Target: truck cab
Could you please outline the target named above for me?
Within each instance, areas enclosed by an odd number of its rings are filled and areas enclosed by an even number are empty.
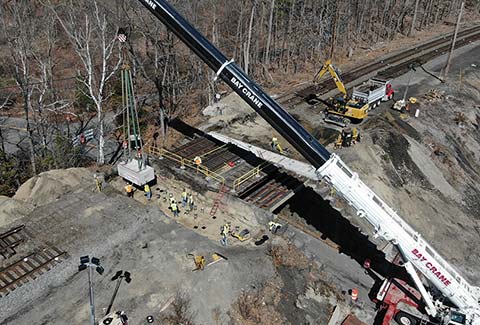
[[[449,316],[450,320],[448,324],[451,325],[465,325],[466,323],[466,315],[457,311],[453,311],[452,309]]]

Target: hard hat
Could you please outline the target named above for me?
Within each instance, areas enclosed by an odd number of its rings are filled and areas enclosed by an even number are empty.
[[[274,138],[273,136],[272,141],[277,141],[278,140],[275,136]]]

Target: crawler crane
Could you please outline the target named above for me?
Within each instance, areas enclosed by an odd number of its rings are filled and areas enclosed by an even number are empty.
[[[233,60],[229,60],[214,46],[192,26],[169,4],[163,0],[138,0],[169,29],[174,33],[227,84],[247,103],[302,154],[317,170],[318,176],[333,187],[357,212],[358,216],[365,219],[373,226],[376,236],[381,237],[395,245],[401,253],[404,261],[404,266],[412,278],[426,306],[426,311],[430,317],[430,324],[455,325],[480,325],[480,288],[470,284],[445,260],[429,244],[374,192],[366,186],[352,170],[335,154],[330,153],[290,115],[269,96],[235,64]],[[442,294],[433,296],[422,283],[417,271],[421,273],[436,290]],[[404,324],[416,324],[416,319],[394,318]]]

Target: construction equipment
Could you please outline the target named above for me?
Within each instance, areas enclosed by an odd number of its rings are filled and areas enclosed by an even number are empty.
[[[203,270],[205,266],[205,257],[200,255],[196,255],[195,257],[194,255],[194,259],[195,269],[192,271],[199,270]]]
[[[195,267],[192,271],[204,270],[207,267],[217,263],[218,262],[222,260],[229,260],[225,256],[219,253],[215,252],[214,252],[209,259],[208,264],[206,258],[202,255],[188,254],[188,257],[194,258],[193,259]]]
[[[235,238],[242,242],[247,240],[250,239],[250,232],[248,229],[244,229],[240,231],[240,229],[237,225],[235,228],[235,229],[230,232],[230,235]]]
[[[349,147],[353,144],[360,141],[360,133],[358,129],[357,128],[353,128],[347,127],[342,130],[337,139],[334,145],[334,149],[337,149],[343,147]]]
[[[352,97],[354,100],[365,103],[368,103],[371,108],[374,109],[379,106],[382,101],[387,101],[393,99],[394,95],[394,90],[391,84],[391,80],[374,79],[370,79],[359,86],[353,88]]]
[[[408,101],[406,99],[412,76],[412,72],[417,72],[416,68],[419,67],[426,73],[431,76],[443,83],[445,82],[445,81],[425,69],[421,64],[417,63],[413,63],[409,65],[409,76],[407,84],[404,93],[403,98],[393,103],[392,109],[399,111],[403,113],[411,111],[410,110],[410,104],[415,104],[418,100],[414,97],[410,97]]]
[[[327,107],[324,113],[325,115],[324,121],[343,126],[349,125],[351,119],[352,120],[362,121],[366,117],[369,109],[368,103],[360,102],[352,99],[348,99],[346,88],[330,59],[325,62],[325,63],[320,71],[316,75],[314,78],[314,83],[321,79],[326,72],[329,72],[336,85],[338,90],[343,94],[343,97],[329,98],[327,101],[321,100]]]
[[[411,108],[411,105],[409,104],[415,104],[417,103],[417,99],[414,97],[410,97],[409,100],[403,99],[396,101],[392,107],[392,109],[399,111],[402,113],[405,113],[410,112]]]
[[[274,234],[277,234],[278,232],[282,227],[283,226],[279,223],[272,221],[271,220],[268,224],[269,231]]]
[[[143,142],[140,133],[140,128],[132,75],[131,69],[127,62],[127,53],[126,46],[122,46],[122,58],[124,62],[121,72],[122,88],[122,99],[123,105],[122,109],[123,121],[123,133],[124,137],[123,144],[123,152],[125,160],[119,163],[117,167],[119,176],[139,186],[141,186],[155,179],[154,170],[151,166],[146,166],[146,156],[143,151]],[[126,41],[126,37],[123,31],[119,31],[119,39],[122,44]]]
[[[233,60],[229,60],[164,0],[138,0],[175,34],[201,59],[216,72],[216,76],[221,79],[228,85],[250,106],[261,116],[301,154],[315,167],[318,177],[335,189],[337,194],[345,199],[350,206],[355,210],[360,218],[365,218],[372,226],[375,232],[374,237],[380,237],[393,244],[402,255],[405,269],[415,284],[416,290],[420,293],[431,324],[480,325],[480,288],[470,284],[447,262],[412,228],[385,202],[359,179],[358,175],[349,168],[336,154],[332,154],[325,148],[290,115],[238,67]],[[416,271],[421,273],[429,284],[428,289],[422,281]],[[397,311],[397,315],[403,311]]]

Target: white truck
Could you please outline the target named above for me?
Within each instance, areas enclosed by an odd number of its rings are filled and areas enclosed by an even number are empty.
[[[368,103],[371,108],[375,108],[383,101],[393,99],[394,93],[390,80],[370,79],[359,86],[353,88],[352,99],[364,103]]]

